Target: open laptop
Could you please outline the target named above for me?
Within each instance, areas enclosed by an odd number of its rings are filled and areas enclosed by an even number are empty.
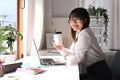
[[[59,60],[55,61],[54,59],[50,58],[41,58],[41,57],[38,50],[34,39],[33,38],[33,42],[37,53],[37,55],[39,59],[40,64],[43,65],[65,65],[66,64],[65,60],[64,60],[60,61],[62,60],[58,61]]]

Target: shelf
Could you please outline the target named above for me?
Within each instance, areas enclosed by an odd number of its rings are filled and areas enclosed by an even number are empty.
[[[103,41],[103,30],[104,26],[103,21],[103,17],[101,15],[98,20],[97,18],[96,20],[96,16],[90,16],[90,27],[94,33],[96,38],[97,38],[97,40],[100,46],[102,47]]]

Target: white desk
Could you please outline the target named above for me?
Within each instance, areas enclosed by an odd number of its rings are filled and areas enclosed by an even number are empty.
[[[47,71],[44,72],[36,75],[34,75],[23,73],[19,72],[21,73],[16,72],[8,74],[5,74],[4,77],[0,78],[0,80],[12,80],[7,78],[9,77],[7,76],[17,76],[18,78],[18,80],[79,80],[79,70],[77,65],[60,65],[56,66],[49,66],[42,68]],[[23,63],[24,61],[28,62],[26,61],[33,63],[31,62],[32,60],[35,64],[35,61],[36,57],[35,56],[33,57],[28,58],[24,59],[23,58]]]
[[[48,70],[45,72],[40,74],[34,75],[22,73],[18,73],[16,72],[17,73],[13,72],[15,73],[6,74],[4,77],[0,78],[0,80],[8,80],[7,76],[17,76],[18,78],[18,80],[79,80],[79,76],[78,67],[76,66],[51,66],[53,67],[49,67],[44,70]]]

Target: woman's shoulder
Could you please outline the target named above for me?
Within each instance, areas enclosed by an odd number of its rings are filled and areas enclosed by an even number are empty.
[[[92,29],[90,28],[86,28],[82,31],[88,32],[86,33],[91,33],[92,31]]]
[[[91,31],[90,33],[89,28],[85,28],[87,29],[84,29],[80,32],[77,34],[78,38],[82,37],[83,39],[83,37],[86,38],[91,39]]]
[[[91,29],[90,28],[86,28],[82,30],[79,35],[84,35],[82,34],[87,35],[91,35],[89,34],[93,33]]]

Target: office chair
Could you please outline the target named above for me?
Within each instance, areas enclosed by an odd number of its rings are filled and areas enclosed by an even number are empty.
[[[113,59],[112,65],[111,66],[112,76],[112,80],[120,80],[120,50],[118,51],[117,51]]]

